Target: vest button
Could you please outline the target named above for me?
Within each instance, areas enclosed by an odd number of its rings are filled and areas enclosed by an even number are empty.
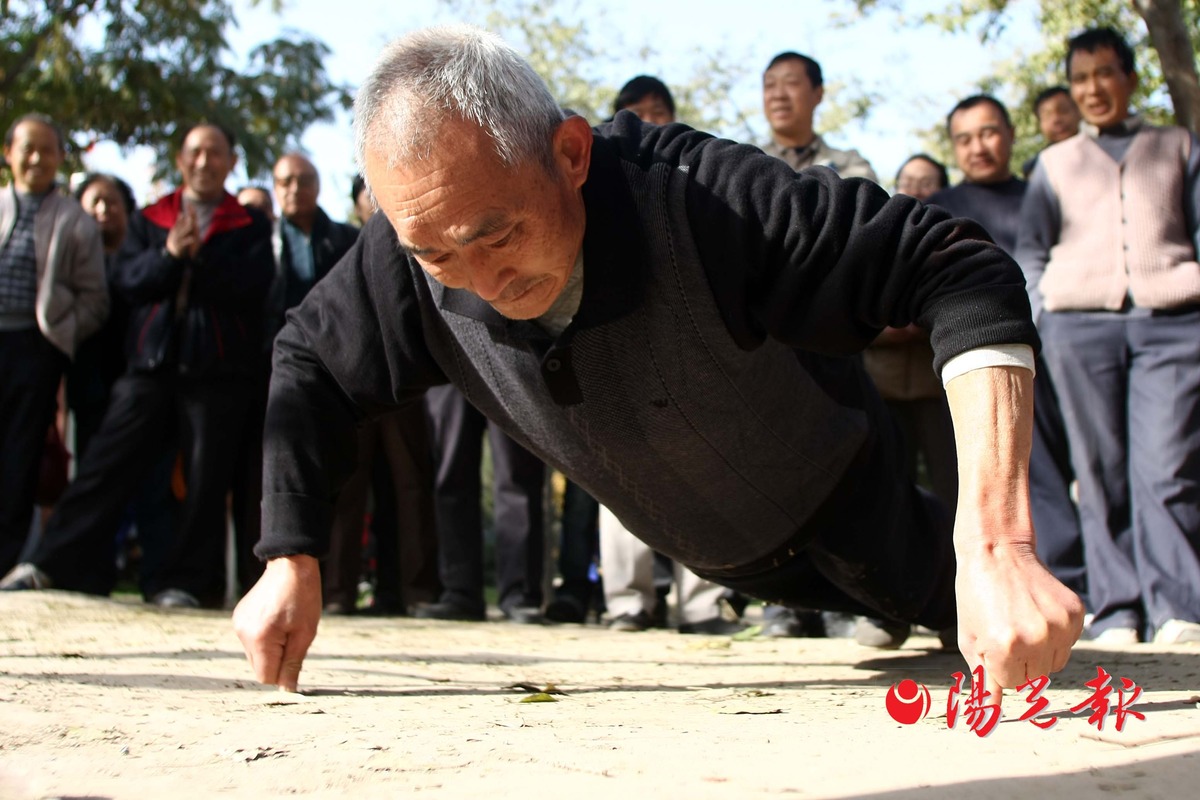
[[[560,370],[562,366],[562,364],[560,360],[556,358],[551,358],[546,361],[546,369],[551,372],[556,372]]]

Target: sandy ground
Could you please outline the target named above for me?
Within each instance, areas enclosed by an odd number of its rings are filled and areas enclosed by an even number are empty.
[[[959,658],[933,651],[933,639],[914,638],[898,653],[868,651],[847,640],[736,640],[681,636],[673,632],[615,633],[596,626],[527,627],[504,623],[433,623],[402,619],[326,619],[305,668],[302,697],[281,694],[255,685],[225,613],[156,611],[139,605],[48,592],[0,595],[0,798],[486,797],[637,798],[908,797],[1196,798],[1200,775],[1200,647],[1077,648],[1071,664],[1045,692],[1055,711],[1086,701],[1098,666],[1145,689],[1121,733],[1111,715],[1100,732],[1082,715],[1063,714],[1050,731],[1016,720],[1026,707],[1022,697],[1007,698],[1004,720],[986,739],[946,723],[946,699]],[[926,685],[932,695],[932,711],[914,726],[898,725],[885,710],[888,688],[906,678]],[[561,691],[554,702],[531,702],[517,684]]]

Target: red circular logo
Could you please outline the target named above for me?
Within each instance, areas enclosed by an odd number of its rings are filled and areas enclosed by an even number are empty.
[[[897,684],[893,684],[887,693],[886,704],[889,715],[897,722],[906,725],[912,725],[920,721],[927,715],[931,704],[930,693],[926,687],[910,679],[906,679]]]

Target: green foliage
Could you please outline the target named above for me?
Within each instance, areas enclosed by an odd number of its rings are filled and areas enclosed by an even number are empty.
[[[983,43],[1006,43],[1017,14],[1032,14],[1041,38],[1036,47],[1024,49],[1013,46],[1010,56],[997,61],[991,74],[984,77],[974,89],[994,94],[1008,105],[1017,130],[1013,164],[1019,165],[1043,147],[1032,110],[1032,100],[1043,88],[1066,83],[1064,63],[1067,39],[1086,28],[1108,25],[1123,33],[1135,50],[1140,83],[1132,102],[1149,120],[1159,123],[1174,122],[1171,98],[1167,93],[1158,56],[1150,42],[1146,26],[1130,0],[1040,0],[1036,2],[1015,2],[1011,0],[947,0],[932,10],[913,11],[917,3],[902,0],[847,0],[851,11],[840,20],[847,24],[860,14],[891,13],[898,28],[932,25],[950,33],[976,36]],[[1200,0],[1179,0],[1194,52],[1200,52]],[[940,124],[923,132],[924,143],[934,155],[954,161],[949,142]]]
[[[521,52],[547,84],[558,101],[595,123],[608,118],[620,86],[635,74],[621,72],[631,60],[642,64],[641,72],[654,73],[653,65],[659,54],[654,46],[628,44],[623,33],[610,27],[603,9],[592,3],[585,8],[579,0],[442,0],[443,6],[455,19],[476,24],[500,35]],[[747,76],[744,57],[733,57],[721,48],[690,51],[690,73],[681,79],[678,75],[659,75],[670,87],[676,102],[678,120],[722,135],[747,137],[751,131],[748,121],[749,110],[739,107],[732,98],[733,87]]]
[[[317,39],[294,33],[256,47],[244,65],[232,67],[225,31],[237,23],[229,0],[47,0],[43,2],[2,2],[0,13],[0,123],[6,128],[16,116],[32,111],[48,113],[64,126],[77,146],[108,138],[125,147],[144,144],[156,150],[161,173],[169,171],[179,132],[197,120],[223,123],[236,133],[244,155],[244,167],[252,178],[267,174],[278,155],[297,146],[301,135],[311,123],[331,119],[337,107],[349,108],[350,92],[330,81],[322,64],[329,50]]]

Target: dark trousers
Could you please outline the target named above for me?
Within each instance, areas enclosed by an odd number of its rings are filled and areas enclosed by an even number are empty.
[[[1070,496],[1070,486],[1074,479],[1074,471],[1071,465],[1069,441],[1053,379],[1053,373],[1040,356],[1036,365],[1037,372],[1034,383],[1035,412],[1029,477],[1031,512],[1037,539],[1037,554],[1055,577],[1075,592],[1088,604],[1086,572],[1084,564],[1083,543],[1077,506]]]
[[[567,479],[564,492],[558,567],[562,582],[556,593],[560,597],[569,597],[586,610],[597,595],[596,585],[592,580],[592,571],[599,553],[599,503],[575,483]]]
[[[69,359],[35,329],[0,332],[0,488],[0,576],[16,564],[29,532],[47,431],[54,418],[58,385]]]
[[[248,592],[262,575],[265,566],[252,551],[261,537],[261,512],[263,469],[263,439],[270,378],[270,364],[268,356],[259,365],[258,373],[252,379],[245,421],[236,459],[232,484],[230,509],[233,523],[236,572],[239,596]]]
[[[918,623],[939,630],[955,623],[953,527],[950,515],[937,498],[914,485],[904,469],[905,449],[880,400],[867,399],[867,414],[874,422],[874,431],[833,492],[799,531],[795,544],[753,568],[738,569],[737,574],[697,571],[699,575],[735,590],[782,606],[845,612],[901,622]]]
[[[1133,316],[1044,312],[1040,323],[1045,359],[1053,373],[1070,441],[1071,458],[1078,481],[1089,595],[1096,618],[1094,628],[1159,626],[1169,619],[1200,621],[1200,311]]]
[[[78,349],[74,361],[66,372],[66,401],[74,417],[74,445],[73,452],[76,458],[82,458],[92,437],[98,429],[107,407],[111,385],[105,383],[96,341],[94,337],[82,343]]]
[[[929,478],[929,488],[947,508],[953,511],[957,502],[957,457],[953,426],[946,397],[942,394],[936,397],[907,400],[889,400],[885,401],[901,434],[906,449],[905,474],[916,483],[918,476],[918,456],[923,455]]]
[[[416,403],[360,427],[358,435],[358,469],[341,490],[335,511],[328,557],[322,564],[323,601],[354,609],[362,564],[364,517],[379,453],[384,457],[381,466],[390,476],[385,498],[377,495],[377,507],[388,503],[394,507],[390,526],[375,525],[377,577],[376,604],[381,610],[402,611],[409,605],[436,600],[440,592],[437,557],[438,538],[433,505],[433,464],[428,423],[422,404]]]
[[[497,586],[500,606],[541,605],[544,543],[542,497],[545,469],[543,463],[490,423],[452,385],[431,388],[425,396],[431,422],[435,463],[435,512],[438,535],[440,576],[443,587],[442,599],[476,611],[484,607],[483,586],[484,582],[480,469],[483,433],[487,432],[491,448],[494,478],[494,519]]]
[[[209,605],[219,605],[224,595],[224,559],[226,502],[237,444],[247,405],[249,386],[245,378],[186,378],[173,375],[131,373],[114,384],[109,408],[70,487],[60,500],[31,559],[61,588],[100,594],[111,592],[114,576],[113,537],[124,512],[160,456],[162,442],[178,427],[184,458],[187,493],[181,505],[176,536],[169,555],[146,592],[151,596],[165,588],[183,589]]]

